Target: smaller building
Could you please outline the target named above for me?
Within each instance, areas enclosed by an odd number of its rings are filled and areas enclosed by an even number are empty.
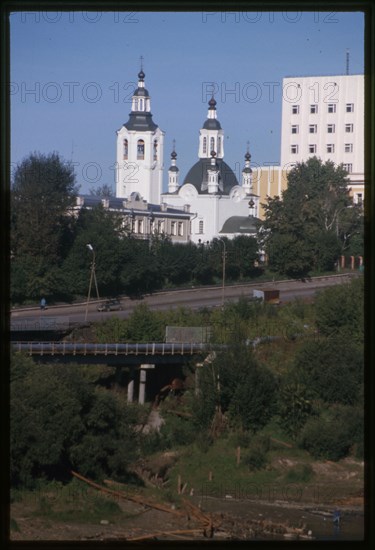
[[[191,215],[187,206],[183,210],[179,210],[167,205],[166,203],[156,204],[150,204],[146,200],[142,199],[139,193],[133,192],[128,199],[118,198],[119,197],[102,198],[91,195],[79,195],[74,210],[77,214],[83,208],[91,209],[101,204],[109,211],[119,214],[123,217],[123,226],[129,228],[129,233],[135,237],[141,239],[149,239],[154,235],[164,235],[170,237],[173,242],[177,242],[186,243],[190,241],[190,223]]]

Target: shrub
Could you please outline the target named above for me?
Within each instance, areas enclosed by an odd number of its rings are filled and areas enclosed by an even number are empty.
[[[260,446],[253,446],[244,457],[243,462],[246,466],[248,466],[251,471],[260,470],[266,465],[267,461],[266,455],[264,451],[262,450]]]
[[[316,458],[323,458],[336,461],[346,456],[355,443],[360,446],[363,439],[363,412],[358,407],[353,407],[335,406],[326,411],[319,417],[308,420],[302,430],[298,441],[299,446],[307,450]]]

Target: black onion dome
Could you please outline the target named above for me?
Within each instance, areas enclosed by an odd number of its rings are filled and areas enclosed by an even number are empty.
[[[129,130],[150,131],[154,131],[159,127],[153,122],[151,113],[143,112],[131,112],[129,116],[129,121],[123,125]]]
[[[208,172],[211,168],[211,160],[206,158],[200,158],[192,167],[188,172],[184,180],[183,184],[191,183],[196,188],[199,194],[207,194]],[[225,194],[229,194],[232,188],[238,184],[235,174],[228,164],[221,159],[217,158],[216,161],[216,167],[219,171],[219,187],[222,188],[221,193]]]
[[[174,150],[171,154],[171,158],[174,159],[176,159],[177,158],[177,154]]]
[[[220,122],[216,119],[206,119],[206,120],[203,125],[203,129],[216,130],[220,130],[221,128]]]
[[[139,87],[135,90],[134,95],[134,96],[143,97],[149,97],[149,93],[147,89]]]
[[[144,80],[145,76],[145,74],[142,69],[141,70],[138,74],[138,79],[142,81]]]
[[[250,153],[248,151],[245,155],[245,159],[246,161],[250,161],[251,157]]]
[[[216,105],[217,103],[213,96],[208,103],[209,104],[209,108],[212,109],[216,109]]]
[[[175,172],[179,172],[179,170],[177,166],[171,166],[169,169],[169,171]]]

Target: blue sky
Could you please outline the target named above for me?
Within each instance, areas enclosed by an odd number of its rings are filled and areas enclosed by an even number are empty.
[[[11,158],[13,166],[34,151],[45,153],[57,151],[63,158],[75,162],[77,181],[83,193],[103,183],[114,184],[116,132],[129,117],[131,93],[137,81],[141,54],[144,58],[145,83],[150,93],[153,119],[166,134],[164,156],[166,186],[172,141],[176,139],[177,163],[180,170],[180,183],[197,159],[199,130],[207,116],[208,89],[215,82],[218,118],[225,132],[225,160],[238,174],[243,166],[246,143],[250,142],[252,162],[259,166],[280,161],[280,145],[282,78],[288,76],[329,75],[345,74],[347,48],[350,53],[350,73],[364,73],[364,17],[362,13],[284,12],[254,12],[137,13],[79,12],[19,12],[11,14],[11,130]]]

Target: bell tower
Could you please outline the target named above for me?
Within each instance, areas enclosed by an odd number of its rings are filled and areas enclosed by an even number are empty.
[[[152,204],[160,204],[163,181],[163,159],[164,133],[152,119],[151,106],[151,99],[148,91],[145,87],[145,74],[141,63],[141,69],[138,75],[138,85],[132,97],[132,105],[128,120],[117,132],[116,197],[127,198],[134,192],[139,193],[143,199]]]

